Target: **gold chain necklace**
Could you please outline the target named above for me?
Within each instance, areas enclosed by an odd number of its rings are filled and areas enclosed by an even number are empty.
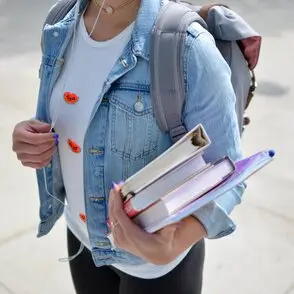
[[[136,0],[129,0],[124,3],[116,7],[115,7],[108,5],[106,7],[102,7],[103,10],[109,15],[113,15],[116,11],[121,9],[135,1]],[[101,8],[101,5],[98,0],[93,0],[95,4],[98,8]]]

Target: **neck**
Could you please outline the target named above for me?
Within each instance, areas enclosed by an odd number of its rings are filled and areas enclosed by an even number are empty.
[[[106,40],[113,37],[124,29],[135,20],[137,15],[140,4],[140,0],[135,0],[126,6],[120,9],[116,10],[115,9],[120,6],[126,3],[129,0],[105,0],[104,7],[110,6],[114,8],[115,11],[114,14],[110,15],[103,9],[101,13],[98,22],[94,31],[92,35],[93,39],[100,41]],[[85,23],[89,33],[92,29],[100,9],[96,4],[94,0],[90,0],[89,4],[84,15]],[[103,0],[97,1],[102,6]]]

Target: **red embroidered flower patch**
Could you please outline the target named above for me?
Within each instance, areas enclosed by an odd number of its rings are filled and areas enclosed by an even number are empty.
[[[73,104],[77,103],[79,99],[78,95],[77,95],[74,93],[69,92],[65,92],[64,94],[64,98],[65,102],[69,104]]]
[[[86,223],[86,219],[87,221],[86,216],[86,215],[82,213],[79,214],[81,220],[85,223]]]
[[[81,148],[80,147],[77,143],[70,139],[68,139],[68,142],[67,140],[69,146],[74,153],[79,153],[81,152]]]

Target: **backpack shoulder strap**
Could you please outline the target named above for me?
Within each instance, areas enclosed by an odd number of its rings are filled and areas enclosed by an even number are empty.
[[[54,5],[53,5],[51,9],[50,9],[45,21],[45,24],[49,24],[52,25],[63,19],[66,15],[73,7],[76,4],[77,0],[60,0]]]
[[[185,86],[183,66],[183,58],[185,39],[187,34],[187,30],[190,24],[194,22],[199,22],[202,26],[206,27],[205,23],[199,15],[189,7],[180,3],[170,2],[163,7],[158,16],[152,35],[150,63],[151,79],[151,89],[152,103],[156,119],[159,126],[163,131],[168,131],[174,143],[183,136],[187,131],[182,121],[182,111],[185,98]]]
[[[44,23],[43,27],[43,29],[46,24],[52,25],[63,19],[66,15],[73,7],[76,4],[77,0],[59,0],[57,3],[52,6],[48,13]],[[43,37],[42,35],[41,44],[42,50],[43,48]]]

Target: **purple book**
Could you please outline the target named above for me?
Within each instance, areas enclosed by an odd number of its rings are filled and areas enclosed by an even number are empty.
[[[200,198],[191,203],[175,213],[169,217],[151,226],[144,228],[147,232],[152,233],[170,224],[177,222],[193,213],[210,202],[214,200],[223,194],[227,192],[239,184],[243,182],[262,168],[272,161],[275,154],[274,150],[266,150],[257,153],[249,157],[243,159],[239,161],[235,162],[235,170],[233,174],[229,177],[220,185],[216,187]]]

